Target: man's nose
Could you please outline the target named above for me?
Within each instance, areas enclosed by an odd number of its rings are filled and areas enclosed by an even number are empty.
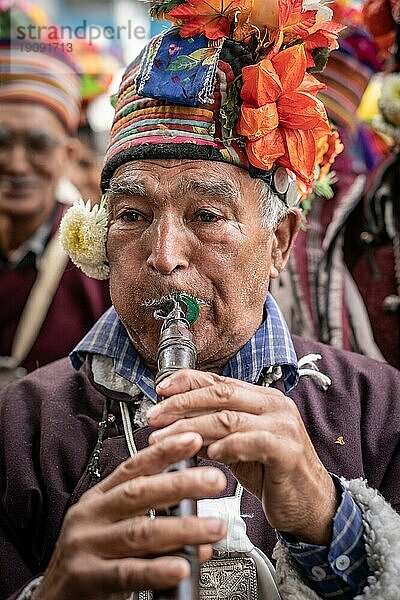
[[[7,159],[7,171],[17,174],[23,174],[32,169],[32,165],[29,157],[29,153],[23,143],[14,143],[10,149]]]
[[[151,233],[151,252],[147,260],[147,264],[153,269],[163,275],[170,275],[177,271],[186,269],[189,265],[189,246],[190,242],[188,238],[190,234],[183,223],[176,218],[172,217],[167,217],[161,219],[154,224]]]

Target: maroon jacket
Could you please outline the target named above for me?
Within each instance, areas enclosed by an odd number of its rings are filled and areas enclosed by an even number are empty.
[[[10,598],[34,576],[44,571],[49,561],[66,509],[73,503],[94,483],[87,470],[92,452],[96,444],[105,398],[101,390],[96,389],[91,381],[87,364],[78,372],[74,371],[67,358],[34,372],[3,390],[0,396],[0,599]],[[302,377],[297,387],[289,394],[298,406],[320,458],[330,471],[348,478],[365,477],[371,486],[379,489],[395,508],[400,509],[400,455],[399,451],[400,409],[398,394],[400,387],[400,373],[386,364],[299,338],[294,338],[298,357],[317,352],[324,358],[319,362],[320,370],[331,377],[333,382],[328,392],[322,391],[311,377]],[[110,411],[118,418],[107,430],[100,458],[101,477],[105,477],[129,456],[121,425],[118,402],[122,399],[133,406],[130,398],[114,392],[109,394]],[[245,514],[254,513],[254,518],[247,520],[249,537],[270,556],[277,537],[264,518],[260,504],[252,495],[245,493],[242,509]],[[149,429],[140,429],[135,434],[138,448],[145,446]],[[234,481],[230,476],[228,494],[233,493]],[[344,445],[336,444],[339,435],[343,437]]]
[[[85,275],[69,261],[66,267],[37,339],[23,365],[29,371],[35,369],[67,355],[111,304],[108,286],[108,282],[91,279]],[[0,268],[0,356],[9,356],[16,329],[24,307],[37,275],[37,271],[34,265],[28,265],[13,269]],[[63,206],[59,205],[52,230],[52,235],[57,234],[62,212]]]

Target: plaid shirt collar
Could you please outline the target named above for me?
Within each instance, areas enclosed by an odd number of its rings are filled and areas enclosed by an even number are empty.
[[[299,376],[298,371],[297,358],[287,325],[281,312],[272,296],[268,294],[264,312],[266,316],[259,328],[250,340],[230,359],[223,372],[225,376],[243,380],[254,384],[258,382],[263,371],[271,367],[281,366],[285,391],[290,391],[297,384]],[[112,359],[115,372],[122,377],[133,383],[147,396],[155,401],[154,377],[144,364],[128,336],[126,330],[112,306],[97,322],[89,332],[70,354],[70,358],[74,368],[79,370],[88,355],[99,355],[106,356]]]

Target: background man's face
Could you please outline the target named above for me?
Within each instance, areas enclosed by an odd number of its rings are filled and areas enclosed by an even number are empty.
[[[22,103],[0,102],[0,215],[5,214],[13,220],[24,219],[37,219],[41,214],[48,215],[54,204],[54,193],[57,182],[66,167],[69,155],[67,134],[62,124],[52,112],[39,105]]]
[[[80,192],[82,198],[86,201],[90,199],[92,204],[99,203],[101,199],[100,179],[101,169],[100,162],[97,157],[95,151],[90,148],[88,144],[77,139],[76,150],[76,156],[74,161],[71,161],[68,176],[70,180]]]
[[[161,324],[153,319],[154,309],[143,307],[144,302],[156,300],[175,291],[185,291],[207,303],[201,309],[200,318],[192,329],[199,353],[199,366],[210,369],[222,364],[248,340],[261,323],[264,303],[267,293],[274,249],[276,245],[276,236],[261,225],[259,198],[254,182],[244,170],[224,163],[196,161],[145,160],[128,163],[117,170],[113,177],[109,196],[110,226],[108,240],[108,254],[111,270],[111,292],[114,305],[139,351],[153,369]]]

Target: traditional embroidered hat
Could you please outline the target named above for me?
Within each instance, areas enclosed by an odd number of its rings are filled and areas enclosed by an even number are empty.
[[[74,133],[78,126],[80,118],[80,107],[81,103],[79,78],[70,63],[66,61],[63,53],[53,52],[28,55],[20,53],[17,47],[5,47],[0,44],[0,101],[19,102],[30,102],[44,106],[56,114],[64,125],[68,132]]]
[[[20,22],[35,24],[35,18],[41,17],[42,13],[32,12],[29,4],[5,2],[0,7],[0,22],[2,35],[0,41],[0,100],[11,102],[30,102],[44,106],[56,114],[64,125],[68,132],[74,133],[79,125],[81,107],[80,80],[77,67],[70,57],[65,44],[53,40],[42,40],[32,49],[32,43],[14,38],[10,38],[16,28],[13,19],[24,19]]]
[[[126,70],[115,104],[115,117],[102,176],[102,190],[106,191],[113,173],[121,165],[131,160],[143,158],[188,158],[228,162],[249,170],[251,175],[265,179],[280,196],[292,205],[299,197],[290,184],[296,177],[303,187],[310,189],[316,174],[321,147],[332,133],[323,104],[315,95],[323,87],[310,72],[325,54],[337,46],[336,37],[342,27],[330,21],[332,13],[329,8],[315,4],[307,6],[300,0],[282,0],[268,6],[258,0],[232,1],[227,9],[221,0],[186,0],[180,1],[154,0],[150,12],[154,16],[162,16],[173,22],[175,27],[153,39],[139,56]]]

